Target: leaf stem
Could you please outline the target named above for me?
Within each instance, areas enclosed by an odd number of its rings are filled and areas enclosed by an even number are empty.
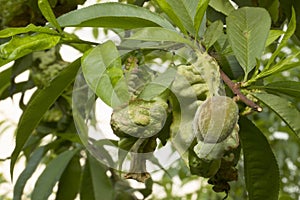
[[[258,112],[261,112],[262,110],[262,108],[258,105],[249,99],[243,94],[241,93],[240,88],[241,83],[236,83],[232,82],[230,78],[220,69],[220,74],[222,79],[225,83],[232,91],[236,96],[238,100],[242,101],[243,102],[254,110]]]

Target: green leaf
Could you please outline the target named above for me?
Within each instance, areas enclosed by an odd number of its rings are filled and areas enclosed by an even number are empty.
[[[193,21],[194,21],[194,26],[196,34],[197,35],[199,31],[201,24],[203,20],[202,20],[204,16],[208,6],[209,2],[209,0],[201,0],[203,1],[199,1],[199,3],[197,7],[197,11]]]
[[[76,196],[79,191],[81,179],[80,180],[81,174],[81,169],[80,160],[79,162],[80,157],[78,156],[74,156],[69,163],[62,175],[59,181],[57,194],[56,195],[56,200],[74,200]]]
[[[36,127],[42,118],[44,114],[62,93],[73,81],[75,77],[80,66],[80,59],[78,59],[64,69],[53,81],[51,81],[47,87],[41,90],[37,90],[30,100],[19,121],[16,133],[16,145],[14,150],[11,156],[11,163],[10,167],[11,177],[13,177],[13,170],[18,157],[25,144],[32,132]]]
[[[148,27],[146,28],[142,28],[140,29],[132,35],[129,39],[135,40],[150,41],[169,42],[174,42],[186,44],[192,46],[193,46],[193,44],[190,40],[186,39],[181,35],[178,32],[163,28],[157,27]]]
[[[267,47],[268,46],[271,44],[277,39],[285,32],[281,30],[270,30],[265,46]]]
[[[216,10],[217,11],[222,13],[227,16],[233,11],[235,10],[235,9],[231,3],[229,2],[231,1],[225,0],[210,0],[209,2],[209,6],[210,6]]]
[[[268,76],[273,75],[280,72],[285,71],[292,68],[297,67],[300,65],[300,63],[299,61],[295,62],[294,59],[298,57],[300,54],[300,52],[298,52],[286,58],[281,60],[274,65],[270,68],[266,68],[260,73],[256,76],[251,79],[250,81],[259,79],[264,78]]]
[[[299,138],[300,134],[300,125],[299,121],[300,117],[300,113],[298,109],[286,99],[279,97],[275,95],[264,93],[253,93],[252,95],[260,101],[262,102],[268,107],[282,119],[289,127]]]
[[[182,0],[166,0],[166,1],[175,12],[176,10],[176,13],[175,13],[182,23],[185,28],[190,34],[195,35],[196,32],[193,23],[194,19],[194,15],[195,15],[198,2],[198,0],[192,0],[188,1]]]
[[[7,88],[10,84],[11,76],[12,72],[12,68],[9,68],[1,72],[0,73],[0,100],[1,98],[1,97],[3,93]]]
[[[162,10],[162,11],[168,15],[168,16],[181,31],[182,32],[185,34],[187,34],[187,33],[184,26],[179,18],[175,12],[175,10],[168,4],[166,0],[155,0],[155,1]]]
[[[124,80],[123,73],[121,65],[121,59],[118,51],[115,45],[112,41],[108,41],[98,46],[89,52],[83,57],[82,64],[82,68],[85,79],[90,88],[95,92],[98,97],[104,102],[108,105],[114,107],[120,105],[129,100],[129,94],[127,90],[126,84]],[[115,75],[118,74],[118,76]]]
[[[32,155],[26,165],[26,167],[22,172],[18,178],[14,187],[14,189],[13,200],[21,200],[22,198],[23,191],[27,181],[32,175],[36,169],[38,165],[42,159],[46,151],[46,150],[45,146],[44,146],[37,148],[32,154]]]
[[[279,93],[287,95],[300,99],[300,82],[292,81],[277,81],[279,82],[274,82],[270,83],[265,86],[262,87],[265,89],[267,90],[265,91]]]
[[[94,189],[92,194],[88,194],[93,196],[91,197],[94,197],[90,199],[100,200],[104,200],[102,199],[109,200],[113,200],[113,196],[114,190],[111,180],[107,177],[106,173],[107,169],[94,158],[92,156],[88,156],[88,158],[87,162],[89,162],[89,167],[92,184],[92,185]]]
[[[226,20],[227,24],[227,32],[230,44],[234,53],[236,57],[243,69],[245,73],[245,80],[249,72],[255,67],[256,63],[256,59],[260,58],[264,49],[266,40],[267,39],[271,23],[270,17],[268,13],[265,9],[261,8],[247,7],[243,7],[230,13]]]
[[[94,191],[95,189],[93,185],[91,172],[90,169],[90,165],[88,160],[86,160],[86,161],[83,172],[82,177],[81,185],[80,190],[80,199],[83,200],[95,200]]]
[[[170,68],[165,72],[163,73],[158,75],[153,81],[147,84],[139,96],[139,98],[141,98],[145,100],[150,100],[158,96],[166,90],[172,83],[174,79],[177,72],[175,69],[171,68]]]
[[[63,15],[57,19],[61,27],[104,27],[115,28],[130,29],[144,27],[148,27],[159,26],[171,29],[175,28],[165,19],[161,17],[157,14],[152,12],[147,9],[132,5],[127,4],[115,3],[103,3],[101,4],[97,4],[77,10],[68,13]]]
[[[5,38],[20,34],[28,33],[30,32],[45,33],[49,34],[58,35],[58,33],[57,32],[53,30],[48,27],[35,26],[34,24],[29,24],[29,25],[25,27],[15,28],[7,28],[5,29],[0,31],[0,38]]]
[[[79,150],[80,149],[74,149],[72,150],[66,151],[60,154],[55,158],[49,162],[45,169],[39,177],[35,184],[34,190],[33,191],[31,195],[31,199],[34,200],[48,199],[52,192],[53,188],[63,173],[70,161],[73,157]]]
[[[26,55],[35,51],[39,51],[52,48],[53,47],[57,45],[60,40],[60,36],[55,35],[51,35],[43,33],[38,34],[25,36],[17,36],[13,37],[10,41],[0,46],[0,66],[10,62],[10,61],[15,60]]]
[[[244,156],[244,173],[247,190],[248,190],[249,200],[274,200],[278,199],[279,189],[279,171],[276,159],[265,136],[263,134],[252,122],[245,117],[241,117],[239,121],[240,127],[240,138]]]
[[[269,12],[273,22],[276,23],[278,20],[280,3],[279,0],[258,0],[259,7],[261,7],[265,8]]]
[[[207,51],[219,38],[223,33],[223,24],[220,20],[213,22],[206,30],[203,37],[204,37],[204,43]]]
[[[278,55],[283,47],[285,47],[287,43],[290,38],[294,33],[296,29],[296,16],[295,11],[296,10],[292,9],[292,15],[290,21],[288,25],[288,27],[279,45],[275,51],[272,55],[270,59],[269,59],[267,64],[263,70],[268,70],[271,66],[271,65],[275,60],[275,59]]]
[[[61,34],[62,30],[59,24],[56,19],[55,14],[54,14],[50,5],[48,1],[49,0],[38,0],[38,6],[41,11],[43,15]]]

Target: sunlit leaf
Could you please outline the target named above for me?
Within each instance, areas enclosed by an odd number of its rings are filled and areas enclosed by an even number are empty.
[[[32,132],[36,127],[42,118],[44,114],[67,87],[71,84],[75,77],[80,66],[80,59],[78,59],[64,69],[53,81],[51,81],[47,87],[41,90],[37,90],[33,96],[30,100],[19,121],[16,133],[16,145],[11,157],[11,164],[10,169],[11,175],[13,178],[13,170],[18,157],[23,148],[25,144]]]
[[[59,24],[56,19],[55,14],[54,14],[50,5],[48,1],[49,0],[38,0],[38,6],[43,15],[59,32],[62,32],[62,30]]]
[[[194,17],[194,26],[196,34],[197,35],[199,31],[201,24],[203,21],[204,16],[209,3],[209,0],[204,0],[202,1],[197,1],[199,2],[198,4],[196,13]]]
[[[7,28],[3,30],[0,31],[0,38],[5,38],[20,34],[22,34],[30,32],[44,33],[58,35],[58,33],[54,30],[53,30],[48,27],[35,26],[34,24],[29,24],[29,25],[25,27],[11,28]]]
[[[279,171],[276,159],[265,136],[263,134],[252,122],[245,117],[241,117],[239,121],[240,129],[240,138],[243,152],[244,156],[244,172],[245,180],[249,198],[249,200],[273,200],[278,199],[279,189]]]
[[[226,20],[227,24],[227,32],[230,44],[235,55],[240,64],[244,70],[246,77],[251,70],[255,67],[256,63],[256,59],[260,58],[264,49],[266,40],[268,36],[271,24],[271,20],[269,14],[265,9],[261,8],[247,7],[243,7],[230,13]]]
[[[295,62],[294,60],[300,55],[300,52],[298,52],[286,58],[281,60],[271,67],[271,68],[264,70],[256,76],[252,78],[258,80],[259,79],[267,77],[283,71],[285,71],[292,68],[300,66],[300,62],[299,61]]]
[[[115,3],[103,3],[101,4],[97,4],[67,13],[68,14],[63,15],[57,19],[61,27],[103,27],[116,28],[129,29],[143,27],[148,27],[159,26],[171,29],[175,28],[165,19],[159,16],[158,14],[151,12],[147,9],[132,5],[127,4]]]
[[[72,158],[77,153],[79,149],[75,149],[73,150],[65,151],[52,160],[47,165],[45,169],[39,177],[35,184],[34,190],[33,191],[31,195],[31,199],[33,200],[48,199],[48,198],[51,194],[56,183],[59,179]]]
[[[57,35],[51,35],[43,33],[39,34],[24,36],[17,36],[13,37],[10,41],[0,46],[0,66],[1,66],[13,60],[15,60],[26,55],[35,51],[39,51],[52,48],[53,47],[59,43],[61,37]]]
[[[182,32],[186,34],[187,33],[183,24],[182,23],[180,19],[177,15],[175,10],[168,4],[167,0],[155,0],[155,1],[159,6],[168,16],[173,22]]]
[[[272,94],[262,93],[253,93],[252,95],[267,106],[283,120],[299,138],[300,135],[300,113],[298,109],[290,102],[288,100]]]
[[[284,34],[284,31],[280,30],[270,30],[265,46],[267,47],[268,46],[271,44],[283,34]]]
[[[292,9],[292,15],[286,31],[279,45],[275,51],[272,55],[270,59],[269,59],[267,64],[263,70],[268,70],[271,66],[271,65],[275,60],[275,59],[278,55],[283,47],[285,47],[287,43],[290,38],[294,33],[296,29],[296,16],[295,11],[296,10]]]

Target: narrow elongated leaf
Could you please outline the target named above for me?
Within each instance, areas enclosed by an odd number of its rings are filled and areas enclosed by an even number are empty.
[[[252,122],[245,117],[241,117],[239,121],[240,129],[240,138],[244,156],[244,167],[245,171],[244,174],[249,197],[249,200],[274,200],[278,199],[279,189],[279,171],[276,159],[265,136],[263,134]]]
[[[280,72],[285,71],[292,68],[300,66],[300,62],[299,61],[295,62],[294,59],[298,57],[300,54],[300,52],[298,52],[284,59],[279,61],[279,62],[272,66],[272,68],[266,69],[265,69],[255,77],[252,78],[255,79],[259,79],[264,78],[268,76],[273,75]]]
[[[56,200],[74,200],[79,190],[81,179],[80,180],[81,174],[81,169],[80,160],[79,162],[80,157],[78,156],[74,156],[69,163],[66,168],[61,177],[59,181],[57,194],[56,195]]]
[[[9,68],[1,72],[0,73],[0,100],[2,95],[2,94],[6,88],[10,85],[10,81],[12,70],[12,68]]]
[[[88,159],[92,180],[94,191],[94,199],[97,200],[104,200],[102,199],[109,200],[113,200],[113,190],[114,192],[113,186],[109,178],[108,176],[107,178],[106,171],[107,169],[103,166],[94,158],[90,156]]]
[[[286,99],[277,96],[272,94],[262,93],[253,93],[252,95],[256,98],[262,102],[267,106],[281,118],[291,129],[299,138],[300,135],[300,114],[299,110]]]
[[[23,171],[18,178],[14,188],[13,200],[21,200],[22,198],[23,190],[25,186],[27,181],[32,175],[36,169],[38,165],[42,159],[46,151],[44,150],[46,150],[45,146],[44,146],[37,148],[32,154],[32,155],[26,165],[26,167]]]
[[[81,185],[80,190],[80,199],[83,200],[95,200],[94,190],[95,190],[94,186],[93,185],[92,178],[93,178],[91,174],[90,165],[88,160],[86,160],[82,177]]]
[[[51,195],[53,188],[63,173],[65,169],[74,155],[78,152],[79,149],[73,149],[75,150],[66,151],[62,153],[52,160],[51,160],[37,180],[33,191],[31,197],[32,200],[36,200],[47,199]]]
[[[227,17],[232,11],[236,10],[235,9],[231,3],[229,2],[231,1],[225,0],[210,0],[209,3],[209,5],[217,11],[222,13],[226,15]]]
[[[59,24],[56,19],[56,18],[48,1],[49,0],[38,0],[38,6],[42,13],[45,18],[60,32],[62,32],[62,30]]]
[[[201,0],[203,1],[198,1],[199,3],[197,7],[197,11],[193,21],[194,21],[194,26],[196,34],[197,35],[199,31],[202,21],[203,23],[203,18],[204,16],[209,3],[209,0]]]
[[[35,51],[39,51],[52,48],[53,47],[58,44],[60,40],[60,36],[56,35],[52,35],[41,33],[40,34],[24,36],[24,37],[17,36],[13,37],[10,41],[0,46],[0,66],[10,62],[10,61],[15,60],[26,55]]]
[[[48,27],[35,26],[34,24],[29,24],[29,25],[25,27],[15,28],[7,28],[3,30],[0,31],[0,38],[5,38],[20,34],[22,34],[30,32],[44,33],[58,35],[58,33],[54,30],[53,30]]]
[[[223,33],[223,24],[220,20],[213,22],[206,30],[204,34],[204,43],[207,51],[215,42],[216,42]]]
[[[296,16],[295,11],[292,7],[292,15],[290,21],[288,25],[288,27],[279,45],[268,61],[268,62],[263,71],[266,70],[268,70],[271,66],[271,65],[275,60],[275,59],[278,55],[283,47],[285,47],[287,43],[290,38],[294,33],[296,29]]]
[[[159,6],[168,16],[173,22],[183,33],[187,34],[187,33],[184,26],[181,21],[179,17],[177,15],[175,11],[167,2],[167,0],[155,0],[155,1]]]
[[[129,94],[126,87],[125,82],[121,82],[124,80],[123,76],[123,72],[121,66],[121,59],[119,54],[115,45],[111,40],[98,46],[84,56],[82,64],[82,70],[85,78],[89,86],[96,94],[99,97],[108,105],[114,107],[120,105],[129,100]]]
[[[156,27],[146,27],[148,28],[143,28],[134,33],[129,39],[139,40],[148,41],[154,41],[165,42],[163,41],[170,42],[176,42],[191,45],[189,46],[193,46],[192,42],[190,40],[186,39],[181,35],[178,32],[170,30],[164,28]]]
[[[265,47],[266,45],[266,47],[270,45],[271,44],[283,34],[284,34],[284,31],[280,30],[270,30],[266,43]]]
[[[230,13],[226,20],[227,24],[227,30],[229,41],[231,45],[233,51],[236,57],[243,69],[245,73],[246,77],[249,72],[255,67],[256,63],[256,59],[260,58],[264,49],[266,40],[268,36],[271,23],[270,17],[268,13],[265,9],[261,8],[247,7],[243,7]]]
[[[164,27],[170,29],[175,29],[167,20],[152,12],[147,9],[132,5],[127,4],[113,3],[101,3],[103,4],[98,4],[70,12],[62,16],[57,19],[61,27],[104,27],[115,28],[130,29],[144,27],[148,27],[159,26]]]
[[[292,81],[280,81],[278,82],[274,82],[270,83],[263,87],[264,88],[269,92],[272,92],[284,94],[300,99],[300,82]]]
[[[50,82],[49,86],[41,90],[36,91],[36,92],[33,96],[29,102],[20,119],[18,125],[16,133],[16,146],[12,154],[11,159],[11,164],[10,169],[11,173],[11,177],[13,177],[13,172],[14,166],[19,155],[27,140],[42,118],[44,114],[61,94],[64,90],[66,88],[71,84],[75,77],[80,66],[80,59],[78,59],[64,69],[54,80]]]

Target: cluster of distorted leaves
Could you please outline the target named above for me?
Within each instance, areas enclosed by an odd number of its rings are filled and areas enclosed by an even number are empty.
[[[237,180],[238,173],[235,167],[239,159],[240,149],[238,135],[239,128],[237,124],[238,114],[238,109],[236,104],[230,98],[221,96],[214,97],[214,99],[218,99],[217,105],[211,105],[207,104],[212,99],[211,94],[214,89],[217,96],[220,93],[218,87],[220,87],[218,77],[220,75],[215,75],[217,80],[210,80],[208,73],[214,78],[214,74],[218,73],[217,69],[211,73],[208,72],[216,67],[214,62],[209,62],[212,57],[205,56],[208,58],[208,62],[200,61],[202,66],[188,65],[182,65],[178,67],[177,72],[188,80],[189,86],[182,83],[179,79],[175,79],[173,86],[175,90],[179,91],[178,94],[183,98],[191,98],[189,88],[184,87],[191,87],[196,95],[198,99],[194,102],[194,106],[189,107],[191,113],[194,113],[193,118],[187,121],[186,125],[190,124],[194,120],[199,121],[196,116],[199,112],[195,113],[195,109],[204,111],[205,116],[213,120],[219,117],[225,117],[225,121],[222,119],[219,120],[225,124],[216,124],[223,128],[222,131],[229,124],[231,124],[228,132],[221,141],[215,141],[213,145],[204,140],[211,136],[206,137],[200,134],[207,134],[205,133],[200,133],[198,129],[192,131],[196,131],[195,136],[197,137],[190,146],[188,152],[188,166],[189,164],[191,174],[197,175],[205,178],[209,178],[208,183],[214,185],[213,190],[216,192],[225,192],[227,195],[231,187],[228,182]],[[213,107],[218,112],[224,112],[224,116],[220,115],[212,117],[210,112]],[[206,148],[210,148],[209,152],[204,155],[201,155],[201,151]],[[207,66],[211,69],[206,70],[207,76],[203,72]],[[188,135],[189,133],[183,131],[182,135]],[[227,100],[230,104],[226,104]],[[228,109],[226,105],[230,105]],[[224,105],[222,107],[222,101]],[[190,129],[184,129],[188,131]]]
[[[50,82],[52,80],[68,65],[68,63],[62,60],[57,49],[53,48],[45,51],[35,52],[33,54],[33,60],[31,69],[31,73],[33,80],[35,84],[36,85],[41,88],[46,87]]]
[[[7,27],[20,27],[25,26],[31,23],[37,25],[43,25],[47,22],[40,11],[38,7],[38,0],[0,0],[0,6],[1,10],[0,17],[0,28]],[[77,8],[78,4],[84,4],[85,0],[48,0],[51,5],[54,13],[57,17],[61,15]]]
[[[146,169],[146,161],[142,154],[152,152],[156,149],[157,143],[156,139],[160,134],[155,134],[162,129],[163,124],[162,120],[163,120],[168,109],[168,104],[159,97],[154,100],[148,101],[142,99],[138,97],[148,83],[152,81],[156,73],[143,64],[143,56],[137,52],[133,52],[124,59],[123,71],[126,81],[130,98],[129,102],[123,105],[114,108],[111,118],[111,126],[114,132],[120,139],[118,143],[119,148],[128,152],[140,153],[141,156],[137,155],[132,155],[130,172],[124,176],[129,179],[134,179],[141,182],[145,182],[150,176]]]
[[[188,139],[183,137],[191,134],[193,121],[198,107],[213,94],[218,96],[221,85],[219,78],[217,63],[207,54],[201,55],[204,60],[195,63],[197,65],[187,64],[181,64],[176,67],[177,74],[171,86],[161,94],[149,101],[139,98],[145,86],[153,80],[157,73],[144,65],[142,56],[130,54],[125,60],[123,64],[123,71],[130,95],[130,103],[114,108],[111,120],[111,125],[114,132],[120,138],[119,147],[129,152],[146,153],[155,151],[157,147],[157,137],[165,145],[167,140],[172,138],[179,127],[180,120],[185,120],[186,129],[180,133],[181,141],[185,142]],[[235,116],[235,120],[231,129],[235,128],[234,133],[225,135],[229,138],[219,143],[211,156],[205,157],[200,157],[195,153],[194,148],[197,144],[203,142],[195,140],[190,145],[188,152],[188,163],[191,173],[209,179],[208,183],[214,185],[213,189],[217,192],[225,192],[228,194],[230,187],[228,182],[237,180],[237,171],[235,167],[239,158],[238,132],[237,119]],[[127,174],[125,178],[132,178],[144,182],[149,176],[146,169],[145,160],[139,160],[133,159],[134,166],[131,173]],[[178,99],[191,103],[185,107],[190,116],[184,115],[184,119],[180,119],[179,109],[174,103],[174,96],[170,95],[170,90],[174,93]],[[208,72],[203,72],[207,66]],[[208,77],[212,75],[212,80]],[[137,171],[142,173],[133,173]],[[139,143],[138,147],[134,146]],[[174,142],[176,147],[176,141],[172,141]]]

